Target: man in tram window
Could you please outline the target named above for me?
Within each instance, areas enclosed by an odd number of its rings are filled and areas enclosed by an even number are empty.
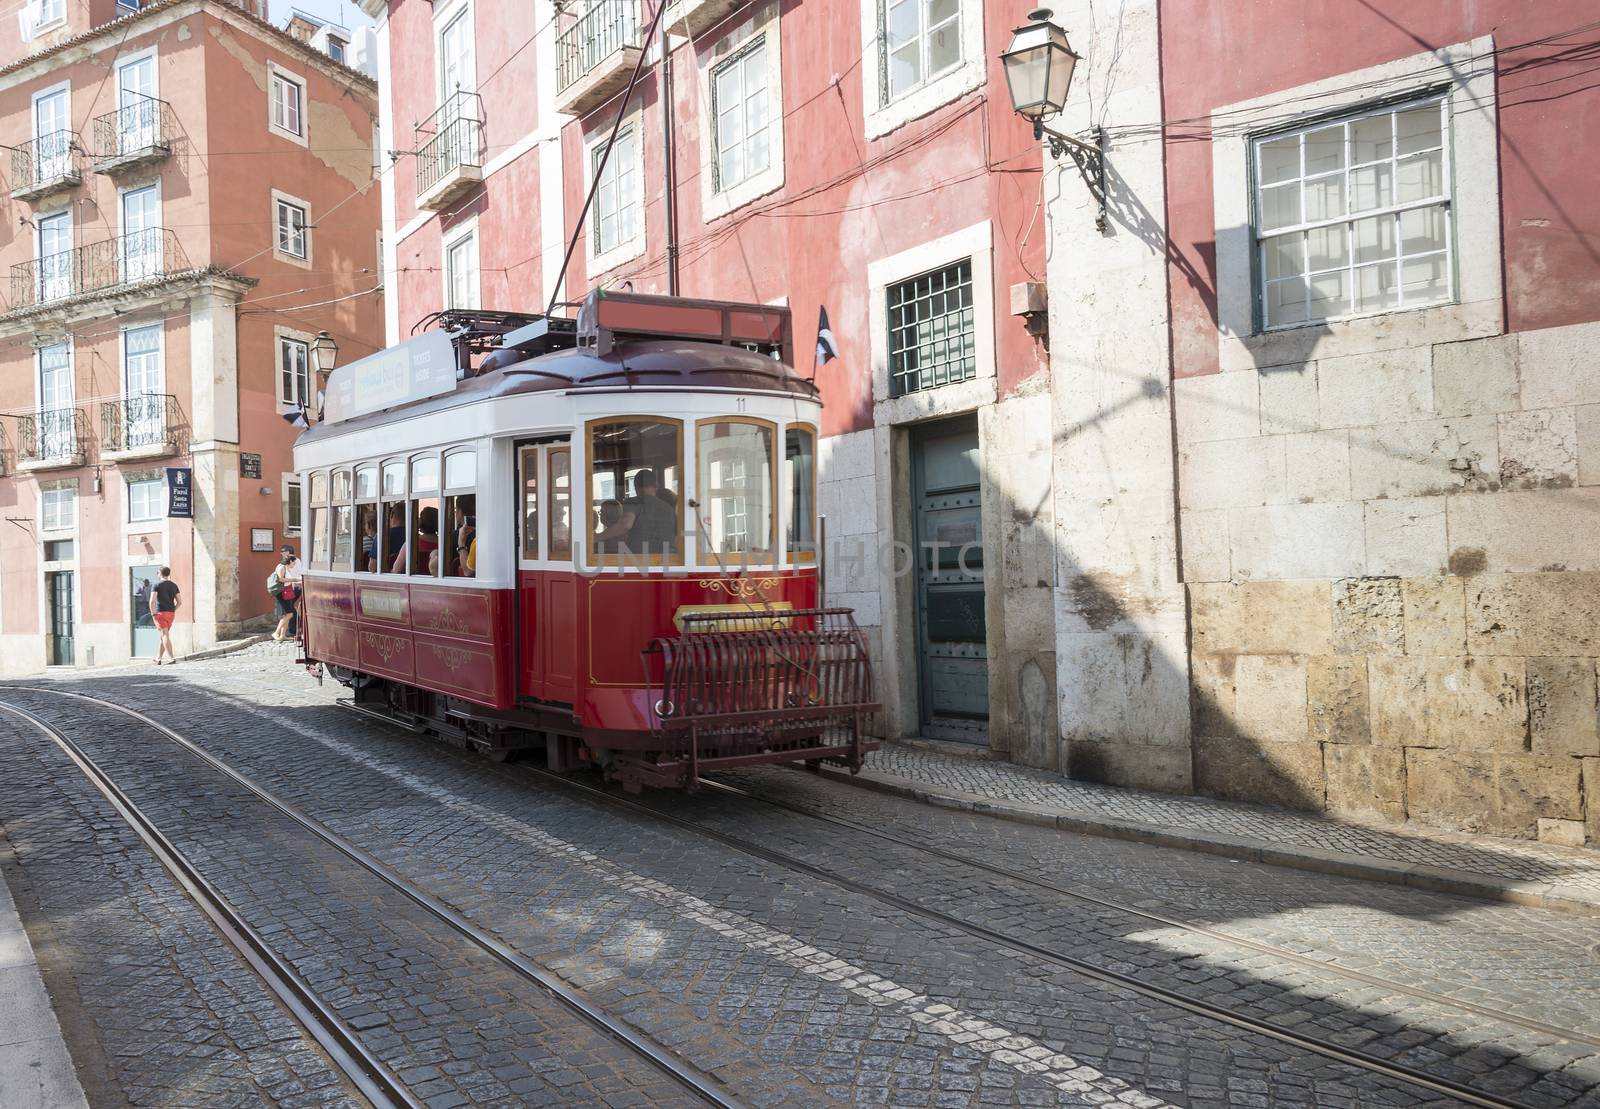
[[[623,503],[621,517],[612,525],[601,531],[597,537],[602,543],[622,541],[631,553],[671,553],[676,551],[677,529],[675,511],[658,496],[659,488],[655,471],[643,467],[633,477],[634,495]]]
[[[623,510],[622,503],[613,498],[602,502],[598,509],[598,521],[597,534],[601,537],[596,546],[599,551],[608,553],[617,551],[621,545],[618,541],[602,538],[609,532],[616,528],[622,516]]]
[[[377,528],[377,506],[366,505],[359,508],[362,519],[362,570],[369,573],[376,572],[378,567]]]
[[[453,498],[454,506],[454,535],[455,558],[453,563],[459,576],[473,576],[475,559],[469,558],[472,553],[475,542],[475,495],[465,494]]]
[[[402,550],[406,540],[405,509],[403,502],[395,502],[389,506],[384,548],[384,557],[392,561],[396,553]]]

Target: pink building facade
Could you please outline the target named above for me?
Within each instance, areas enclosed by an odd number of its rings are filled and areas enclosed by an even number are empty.
[[[787,305],[794,312],[798,369],[815,374],[826,400],[818,498],[832,537],[831,601],[853,606],[880,659],[890,734],[937,734],[1007,750],[1032,744],[1053,751],[1048,518],[1047,421],[1037,415],[1050,373],[1046,348],[1012,309],[1012,287],[1043,279],[1045,228],[1042,168],[1029,129],[1011,111],[998,59],[1016,14],[967,0],[941,5],[895,4],[898,54],[891,58],[875,4],[682,2],[668,7],[652,36],[655,7],[637,0],[507,7],[465,0],[366,4],[379,23],[385,129],[395,168],[383,178],[391,342],[443,306],[536,311],[600,287]],[[910,552],[929,542],[968,552],[966,566],[918,564]],[[817,365],[812,354],[822,308],[838,341],[839,358]],[[1032,456],[1032,487],[1000,477]]]
[[[319,332],[327,331],[343,357],[358,357],[382,346],[373,133],[377,104],[373,81],[270,25],[252,10],[211,0],[180,0],[129,10],[110,4],[29,6],[28,41],[10,21],[0,75],[0,125],[11,148],[1,260],[9,276],[0,323],[0,360],[5,366],[3,500],[9,522],[0,544],[0,642],[7,671],[24,673],[48,665],[102,665],[155,654],[154,630],[142,603],[162,564],[171,566],[184,596],[174,636],[182,654],[234,636],[272,607],[264,585],[282,542],[299,543],[299,499],[290,454],[295,431],[281,416],[307,400],[316,376],[310,353]],[[186,471],[193,518],[168,517],[168,468]]]

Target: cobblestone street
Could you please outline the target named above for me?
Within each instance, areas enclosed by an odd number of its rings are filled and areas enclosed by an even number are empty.
[[[132,669],[0,687],[0,701],[59,731],[65,746],[25,715],[0,714],[0,872],[14,895],[89,1105],[299,1106],[380,1103],[340,1057],[361,1057],[399,1105],[814,1105],[1598,1105],[1600,1094],[1600,917],[1484,901],[996,820],[775,768],[725,774],[696,795],[595,793],[598,777],[552,780],[537,760],[499,764],[361,717],[335,704],[347,691],[296,668],[290,648],[265,647],[160,671]],[[349,1039],[341,1048],[273,990],[123,817],[137,808]],[[1182,820],[1182,801],[1151,799],[1145,821]],[[113,796],[95,785],[72,749],[116,784]],[[192,751],[126,710],[144,714],[196,746]],[[900,773],[930,775],[933,763],[901,760]],[[1039,774],[1039,795],[1073,787]]]

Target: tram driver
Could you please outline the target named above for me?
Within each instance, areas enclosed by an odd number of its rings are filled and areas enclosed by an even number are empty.
[[[634,494],[622,504],[620,514],[612,524],[605,525],[602,517],[602,528],[596,536],[602,550],[610,549],[611,544],[625,545],[628,551],[634,553],[676,553],[678,533],[674,510],[658,496],[659,488],[655,471],[642,467],[633,477]]]

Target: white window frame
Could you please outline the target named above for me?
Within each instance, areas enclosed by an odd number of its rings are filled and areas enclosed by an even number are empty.
[[[55,29],[64,25],[67,19],[67,0],[27,0],[27,7],[31,32],[35,36]],[[60,9],[51,14],[46,14],[52,7]]]
[[[269,60],[267,64],[268,79],[267,84],[267,119],[269,130],[302,145],[308,145],[308,88],[306,78],[288,70],[278,63]],[[280,82],[295,86],[299,92],[297,108],[298,113],[297,128],[291,128],[278,122],[278,86]]]
[[[39,496],[39,507],[40,529],[42,533],[52,533],[57,536],[67,533],[75,533],[78,526],[78,502],[76,483],[71,484],[58,484],[47,486],[41,486]],[[52,494],[66,494],[58,499],[67,505],[68,519],[63,523],[58,519],[56,523],[52,524],[47,506],[53,499]]]
[[[777,3],[761,4],[743,24],[729,31],[713,48],[702,55],[700,73],[704,142],[700,143],[701,156],[702,206],[705,220],[717,219],[781,188],[785,182],[784,125],[780,17]],[[760,37],[766,65],[769,161],[766,169],[726,185],[718,180],[717,115],[715,91],[717,74],[751,48],[755,39]]]
[[[432,42],[434,57],[434,86],[438,104],[442,106],[457,90],[444,88],[443,43],[444,32],[459,19],[464,20],[468,45],[469,80],[460,83],[461,93],[472,93],[476,91],[476,65],[477,61],[475,15],[469,0],[457,0],[453,2],[438,5],[433,13],[432,30]]]
[[[610,250],[600,251],[598,238],[600,222],[598,210],[591,213],[592,229],[585,234],[588,276],[591,280],[620,265],[644,255],[647,243],[647,196],[644,180],[643,141],[645,132],[642,110],[635,109],[624,120],[617,132],[619,138],[626,132],[631,132],[633,149],[630,168],[638,184],[638,224],[633,236],[617,243]],[[584,146],[584,182],[586,190],[593,187],[597,155],[611,136],[613,120],[599,124]],[[607,166],[618,166],[617,173],[622,171],[618,163],[618,152],[614,151]]]
[[[326,53],[332,61],[342,65],[347,64],[349,41],[339,36],[329,34],[326,40]],[[334,53],[336,47],[339,52],[336,56]]]
[[[1444,98],[1437,95],[1373,106],[1357,112],[1327,117],[1287,130],[1276,130],[1252,136],[1253,205],[1252,224],[1256,253],[1257,313],[1256,330],[1260,331],[1319,325],[1338,320],[1420,309],[1454,301],[1454,226],[1449,214],[1452,186],[1449,111]],[[1269,282],[1266,266],[1265,242],[1279,236],[1349,227],[1358,222],[1385,217],[1393,219],[1408,211],[1440,208],[1445,222],[1443,251],[1448,288],[1446,297],[1408,304],[1396,272],[1395,305],[1366,310],[1356,309],[1318,317],[1310,314],[1311,283],[1306,281],[1303,299],[1308,306],[1306,318],[1273,323],[1268,310]],[[1350,164],[1349,127],[1365,120],[1384,119],[1393,124],[1400,113],[1431,106],[1439,110],[1441,129],[1438,148],[1441,166],[1441,191],[1423,199],[1399,201],[1399,162],[1413,155],[1399,155],[1392,143],[1387,165],[1395,171],[1390,180],[1391,202],[1385,205],[1317,220],[1305,220],[1267,230],[1261,203],[1264,190],[1275,187],[1264,182],[1262,172],[1262,148],[1267,145],[1294,138],[1301,146],[1301,173],[1291,180],[1295,188],[1303,190],[1307,180],[1337,177],[1347,208],[1357,171],[1383,166],[1385,162]],[[1344,132],[1341,168],[1321,174],[1304,175],[1305,137],[1337,127]],[[1355,293],[1358,266],[1353,242],[1347,234],[1344,265],[1319,273],[1342,272],[1345,276],[1347,300]],[[1394,265],[1399,268],[1403,260],[1399,252],[1399,231],[1396,227]],[[1276,188],[1289,188],[1289,178]],[[1310,272],[1302,265],[1301,278]]]
[[[993,231],[990,221],[984,221],[899,253],[868,264],[868,288],[875,424],[884,425],[902,424],[941,416],[961,414],[995,402],[996,398],[995,313],[993,285]],[[973,379],[891,397],[889,370],[888,291],[891,286],[918,275],[963,261],[970,258],[971,266],[976,374]]]
[[[283,491],[281,521],[284,538],[300,538],[303,533],[305,514],[305,504],[301,477],[295,472],[282,472],[280,476],[280,486]],[[291,524],[290,508],[293,504],[298,510],[298,521]],[[301,558],[309,557],[309,552],[301,551]]]
[[[1503,330],[1499,182],[1499,144],[1493,39],[1486,36],[1216,109],[1212,159],[1217,278],[1218,357],[1221,370],[1248,369],[1410,346],[1419,341],[1446,342],[1498,334]],[[1447,117],[1455,287],[1453,301],[1259,331],[1253,205],[1253,140],[1271,126],[1282,124],[1285,103],[1298,107],[1306,124],[1411,99],[1421,100],[1436,92],[1443,95]]]
[[[48,274],[43,264],[45,257],[54,257],[64,253],[70,254],[76,247],[75,207],[70,206],[53,211],[38,213],[33,220],[33,255],[37,265],[34,277],[34,292],[41,302],[57,300],[76,295],[79,291],[70,261],[63,274]],[[47,256],[43,249],[43,223],[60,220],[66,229],[66,251],[52,251]],[[64,283],[65,291],[58,294],[54,292],[57,282]]]
[[[312,266],[313,248],[313,224],[310,204],[302,198],[274,189],[271,194],[272,200],[271,223],[272,249],[274,257],[282,261],[308,269]],[[280,220],[286,208],[299,210],[303,218],[302,244],[304,248],[304,255],[298,255],[282,248],[280,237]]]
[[[481,240],[477,237],[478,221],[476,215],[444,234],[441,245],[441,271],[443,282],[443,304],[447,307],[478,308],[482,307],[481,296]],[[472,249],[472,274],[467,298],[468,303],[455,305],[453,282],[454,272],[452,255],[456,248],[469,241]]]
[[[279,414],[286,413],[309,404],[309,395],[315,388],[311,355],[311,347],[314,337],[310,333],[277,326],[274,330],[274,393]],[[284,355],[289,343],[296,343],[305,347],[306,363],[305,387],[308,395],[304,398],[286,397],[284,387]]]
[[[158,478],[128,476],[125,482],[126,504],[125,522],[130,525],[158,523],[165,519],[166,482]],[[135,486],[155,488],[154,515],[135,517],[134,512],[135,501],[134,492]]]
[[[129,354],[127,338],[131,331],[155,330],[157,338],[156,356],[156,364],[159,370],[159,383],[154,395],[165,395],[165,329],[162,321],[154,321],[140,324],[131,324],[120,329],[118,334],[119,368],[119,385],[120,395],[124,397],[131,396],[128,386],[128,362]]]
[[[987,52],[984,35],[982,0],[959,0],[960,8],[958,19],[962,58],[960,64],[885,103],[887,65],[885,11],[881,0],[863,0],[861,7],[861,34],[865,133],[868,138],[878,138],[983,86],[987,79]]]

